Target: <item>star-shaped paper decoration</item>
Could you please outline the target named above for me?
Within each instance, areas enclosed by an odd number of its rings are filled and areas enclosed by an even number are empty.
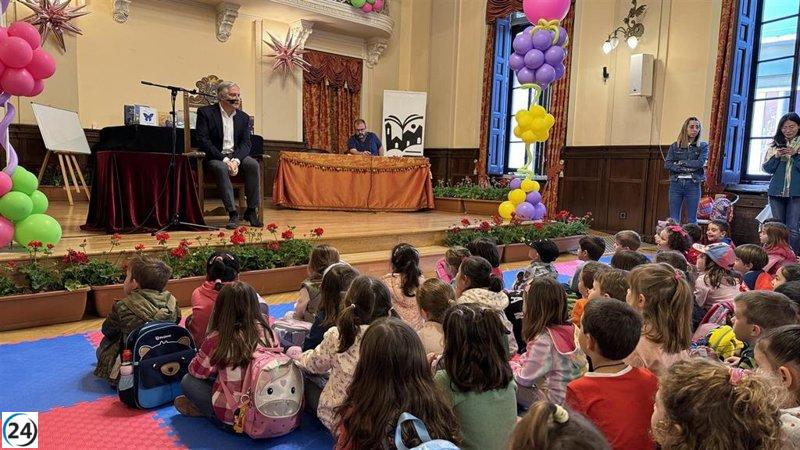
[[[267,56],[275,58],[273,65],[273,70],[281,71],[285,74],[291,73],[296,67],[300,67],[303,71],[308,71],[310,67],[309,63],[304,60],[302,55],[307,51],[300,48],[300,42],[295,43],[290,29],[284,42],[280,41],[268,32],[271,42],[264,40],[264,43],[271,48],[274,52],[267,55]]]
[[[75,7],[70,6],[69,0],[17,0],[31,9],[35,13],[22,19],[38,27],[40,33],[43,41],[47,38],[50,32],[54,34],[62,51],[66,51],[63,35],[64,31],[80,34],[82,34],[80,30],[69,21],[89,13],[89,11],[81,11],[86,5]]]

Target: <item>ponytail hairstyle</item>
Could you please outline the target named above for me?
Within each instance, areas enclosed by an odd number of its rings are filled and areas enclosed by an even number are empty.
[[[478,256],[487,260],[492,268],[499,267],[500,263],[500,256],[497,247],[497,241],[489,238],[479,238],[467,244],[467,248],[472,256]]]
[[[693,292],[683,274],[667,263],[654,263],[637,267],[632,270],[629,278],[630,290],[629,304],[640,310],[644,320],[643,335],[655,343],[660,345],[666,353],[678,353],[689,348],[691,341],[691,319],[694,300]],[[640,295],[644,297],[644,303],[642,307],[638,305]]]
[[[524,311],[522,329],[522,336],[526,342],[532,341],[549,326],[564,325],[570,323],[567,305],[567,296],[564,287],[554,279],[550,277],[538,277],[532,279],[525,296],[523,307]]]
[[[420,258],[418,250],[410,244],[405,243],[401,243],[392,248],[391,258],[392,272],[400,274],[403,295],[407,297],[412,297],[416,295],[416,291],[419,286],[419,279],[422,274],[419,266],[420,262]]]
[[[344,307],[344,297],[353,280],[359,275],[358,271],[345,262],[337,262],[327,267],[323,272],[321,279],[319,312],[323,314],[324,318],[320,323],[321,327],[326,329],[335,325],[339,314]]]
[[[313,248],[309,257],[308,269],[311,281],[321,281],[323,273],[327,267],[340,261],[340,254],[336,248],[327,244],[320,244]]]
[[[223,286],[216,299],[209,323],[208,332],[218,332],[218,345],[211,355],[211,364],[230,367],[244,367],[251,361],[253,353],[259,344],[265,347],[273,347],[278,344],[274,339],[273,331],[265,319],[260,306],[257,293],[249,284],[238,281],[234,281]]]
[[[510,440],[510,450],[610,450],[611,448],[604,435],[587,419],[580,414],[565,407],[541,400],[533,404],[523,418],[518,421]]]
[[[239,263],[234,256],[226,252],[221,251],[217,251],[208,258],[206,265],[206,280],[215,282],[214,289],[219,292],[225,283],[235,281],[238,277],[240,269]]]
[[[375,320],[382,317],[393,316],[391,297],[390,291],[382,281],[370,276],[360,275],[354,279],[347,292],[345,299],[346,306],[339,315],[336,323],[340,337],[340,344],[337,352],[342,353],[348,350],[353,344],[360,331],[360,325],[369,325]]]
[[[674,363],[661,378],[652,428],[653,438],[665,449],[719,449],[736,450],[755,449],[770,450],[783,448],[787,441],[781,429],[780,392],[782,387],[767,374],[732,368],[720,362],[704,358],[692,358]]]
[[[797,370],[800,370],[800,325],[785,325],[771,330],[757,341],[756,348],[759,352],[764,354],[769,362],[770,367],[761,367],[764,369],[768,369],[773,372],[778,372],[780,368],[792,365],[795,372],[793,376],[797,377]],[[790,392],[795,402],[799,399],[800,392]],[[800,380],[795,379],[795,384]]]
[[[416,293],[416,298],[419,308],[425,312],[427,316],[427,321],[441,323],[443,319],[445,312],[451,304],[455,303],[455,296],[453,288],[448,284],[436,278],[431,278],[424,281]]]
[[[465,290],[475,288],[484,288],[494,292],[501,292],[503,289],[503,281],[498,277],[492,275],[492,267],[489,261],[479,256],[471,256],[464,259],[461,264],[459,271],[461,275],[467,278],[469,282]]]

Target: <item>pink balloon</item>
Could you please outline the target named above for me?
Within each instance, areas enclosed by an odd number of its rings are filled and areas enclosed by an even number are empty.
[[[0,59],[6,66],[16,68],[22,68],[28,65],[32,61],[33,52],[29,44],[23,38],[12,36],[10,36],[4,40],[0,41]]]
[[[566,16],[570,7],[570,0],[523,0],[523,10],[531,24],[536,25],[540,19],[551,20],[563,20]]]
[[[18,21],[10,25],[7,30],[8,35],[21,38],[29,44],[33,51],[41,46],[41,36],[36,28],[28,22]]]
[[[31,62],[25,67],[35,79],[46,79],[53,75],[56,69],[56,65],[54,60],[51,55],[47,53],[44,49],[40,48],[33,50]]]
[[[384,4],[384,0],[375,0],[375,2],[373,6],[373,11],[375,11],[377,12],[382,10]]]
[[[0,42],[8,37],[8,32],[6,27],[0,27]]]
[[[0,77],[0,88],[12,95],[22,96],[26,96],[30,94],[34,87],[34,79],[26,69],[11,68],[7,68]]]
[[[14,224],[10,221],[4,217],[0,217],[0,247],[4,247],[8,246],[12,242],[14,235]]]
[[[43,91],[44,87],[44,81],[40,79],[36,79],[35,78],[33,87],[31,91],[27,96],[28,97],[34,97],[38,95]]]
[[[12,181],[10,176],[4,172],[0,171],[0,197],[11,191],[12,187]]]
[[[373,5],[369,3],[365,3],[362,7],[362,10],[367,13],[372,11],[373,9]]]
[[[4,72],[6,68],[6,67],[0,60],[0,78]]]

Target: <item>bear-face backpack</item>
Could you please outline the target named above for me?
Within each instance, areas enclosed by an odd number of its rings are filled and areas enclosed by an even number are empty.
[[[234,417],[234,432],[245,433],[255,439],[278,437],[289,433],[299,426],[303,408],[304,390],[303,378],[299,369],[288,356],[274,349],[258,348],[255,353],[243,376],[242,393]],[[232,395],[225,383],[219,383],[227,398]]]
[[[188,371],[188,366],[197,351],[190,331],[174,323],[163,321],[153,321],[145,324],[133,331],[128,337],[123,350],[130,350],[132,354],[132,378],[124,381],[121,375],[118,387],[118,393],[121,400],[131,407],[144,409],[152,408],[173,402],[176,397],[182,394],[181,380]]]

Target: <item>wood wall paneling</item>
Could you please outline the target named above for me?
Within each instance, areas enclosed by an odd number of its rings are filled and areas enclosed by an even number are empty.
[[[476,179],[474,174],[475,170],[475,162],[478,158],[478,148],[425,148],[424,155],[430,160],[431,166],[431,171],[434,185],[441,180],[445,182],[459,182],[465,178]]]

